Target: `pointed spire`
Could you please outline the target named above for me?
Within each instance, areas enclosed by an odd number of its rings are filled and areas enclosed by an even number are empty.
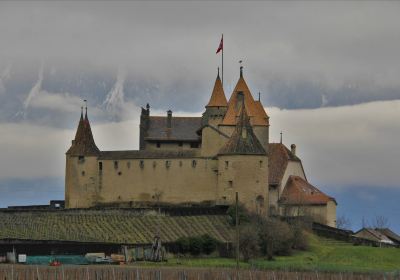
[[[238,121],[237,121],[235,130],[229,139],[219,152],[219,155],[239,154],[254,155],[267,155],[263,147],[257,138],[250,124],[249,118],[246,111],[244,102],[240,107],[240,113]]]
[[[242,74],[242,66],[241,68],[241,75],[233,91],[228,104],[227,112],[224,117],[222,124],[225,125],[235,125],[240,112],[237,108],[238,96],[239,93],[242,92],[244,97],[244,103],[246,107],[246,111],[247,115],[251,118],[251,124],[253,125],[268,126],[269,124],[268,117],[260,101],[255,101],[252,95]]]
[[[212,93],[211,97],[206,107],[226,107],[228,104],[222,85],[222,83],[219,74],[219,67],[217,76]]]
[[[83,117],[83,107],[81,107],[81,115],[76,133],[75,138],[70,148],[67,152],[68,155],[79,156],[94,156],[99,155],[100,151],[96,145],[93,136],[87,114],[87,108],[86,106],[85,120]]]

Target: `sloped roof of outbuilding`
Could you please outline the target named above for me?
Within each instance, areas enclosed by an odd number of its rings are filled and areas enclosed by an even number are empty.
[[[312,185],[302,178],[298,176],[291,175],[288,180],[283,191],[279,202],[286,205],[324,205],[331,201],[337,203],[335,199],[327,195],[314,186]]]
[[[269,185],[275,185],[280,184],[282,180],[289,161],[296,161],[301,163],[301,160],[288,149],[284,144],[278,143],[270,143],[268,147],[269,147]]]
[[[199,141],[199,136],[197,132],[201,126],[202,117],[171,117],[171,128],[167,128],[167,117],[161,116],[149,116],[149,128],[147,131],[147,136],[144,138],[147,140],[174,141]]]

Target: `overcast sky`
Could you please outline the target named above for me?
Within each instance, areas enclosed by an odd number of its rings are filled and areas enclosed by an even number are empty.
[[[245,77],[254,96],[261,91],[261,99],[271,119],[271,143],[279,140],[279,132],[284,131],[284,144],[296,143],[309,180],[329,194],[345,197],[355,191],[360,192],[359,209],[387,198],[386,193],[400,195],[400,188],[397,177],[400,154],[400,100],[400,3],[395,1],[337,1],[212,2],[166,2],[94,2],[48,2],[0,2],[0,197],[0,206],[19,203],[43,203],[43,199],[62,198],[65,153],[75,132],[82,99],[87,98],[96,142],[101,149],[138,149],[138,109],[149,101],[153,114],[164,114],[168,108],[181,115],[200,115],[210,95],[221,57],[215,54],[222,33],[224,33],[224,86],[228,99],[238,78],[239,60],[243,60]],[[366,215],[388,215],[400,230],[400,208],[390,207],[375,208]],[[344,199],[339,202],[338,213],[345,213],[350,207]]]

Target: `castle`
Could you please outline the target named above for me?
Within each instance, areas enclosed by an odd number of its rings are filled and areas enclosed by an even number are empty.
[[[149,104],[141,110],[139,150],[121,151],[100,151],[95,143],[86,111],[85,116],[81,115],[75,138],[66,154],[65,203],[66,208],[86,208],[109,205],[125,205],[129,207],[141,207],[146,205],[230,205],[234,203],[236,191],[238,192],[240,201],[248,210],[264,215],[309,215],[319,222],[332,226],[336,225],[336,201],[319,190],[308,182],[300,159],[296,155],[296,147],[293,143],[290,150],[281,143],[269,143],[269,118],[260,100],[254,100],[243,76],[243,69],[241,66],[239,79],[228,102],[218,73],[210,99],[201,117],[175,117],[169,109],[166,116],[151,116]]]

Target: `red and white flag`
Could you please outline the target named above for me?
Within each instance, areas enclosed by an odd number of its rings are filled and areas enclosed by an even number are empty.
[[[217,55],[222,49],[223,51],[223,37],[222,37],[218,48],[216,52]]]

